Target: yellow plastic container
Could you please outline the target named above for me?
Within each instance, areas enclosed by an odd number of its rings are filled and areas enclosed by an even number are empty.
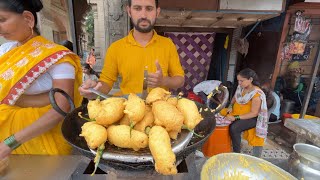
[[[315,116],[307,115],[306,116],[305,114],[304,119],[315,120],[320,120],[320,118]],[[292,114],[292,118],[295,119],[301,119],[299,118],[300,114]]]

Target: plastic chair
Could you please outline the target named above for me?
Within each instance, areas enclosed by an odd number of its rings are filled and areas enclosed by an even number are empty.
[[[271,92],[271,96],[267,98],[271,98],[273,100],[273,104],[271,108],[269,109],[268,110],[268,119],[270,119],[270,116],[271,114],[275,109],[277,105],[276,99],[272,93]],[[281,122],[281,120],[278,120],[274,122],[268,122],[268,124],[275,124]]]

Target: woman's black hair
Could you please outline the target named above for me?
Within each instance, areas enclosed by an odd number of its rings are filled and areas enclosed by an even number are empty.
[[[89,64],[85,63],[87,64],[84,64],[84,68],[87,68],[85,69],[91,70],[92,69]]]
[[[92,69],[90,65],[86,63],[85,65],[84,63],[84,68],[88,69],[89,70],[89,74],[93,74],[97,76],[99,79],[100,77],[99,73],[98,73]]]
[[[59,43],[59,44],[67,48],[71,51],[73,51],[73,43],[68,40],[64,40]]]
[[[248,79],[252,78],[253,79],[252,84],[256,86],[260,86],[260,84],[258,76],[256,73],[256,72],[249,68],[247,68],[242,70],[237,74],[244,78]]]
[[[35,19],[35,25],[34,30],[37,34],[41,34],[40,33],[37,27],[38,19],[37,20],[37,15],[36,13],[42,10],[43,6],[41,0],[0,0],[0,9],[3,9],[12,12],[16,13],[21,14],[25,11],[28,11],[32,13]]]

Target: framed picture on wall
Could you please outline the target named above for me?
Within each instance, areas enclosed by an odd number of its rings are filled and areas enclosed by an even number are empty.
[[[303,53],[304,54],[293,54],[292,57],[292,61],[304,61],[309,60],[309,58],[313,48],[314,48],[314,45],[308,44],[307,44]]]

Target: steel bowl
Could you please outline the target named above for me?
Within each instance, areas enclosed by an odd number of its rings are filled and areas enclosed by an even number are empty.
[[[316,179],[320,179],[320,148],[312,145],[302,143],[298,143],[293,146],[293,151],[289,158],[289,172],[294,176],[299,179],[311,180]]]
[[[280,179],[292,180],[297,179],[291,175],[287,172],[265,160],[248,155],[237,153],[225,153],[223,154],[215,155],[208,160],[204,165],[201,172],[201,180],[239,179],[252,179],[254,180],[263,179],[273,180]]]

